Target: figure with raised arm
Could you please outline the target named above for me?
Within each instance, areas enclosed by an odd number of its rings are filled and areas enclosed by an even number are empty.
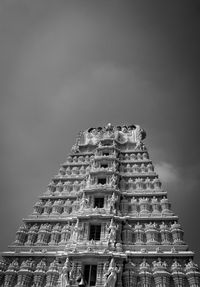
[[[63,267],[62,269],[61,278],[61,287],[66,287],[70,285],[70,280],[72,276],[72,274],[74,270],[73,266],[71,266],[71,262],[70,262],[68,257],[67,257]]]
[[[104,285],[104,287],[115,287],[115,286],[117,279],[117,275],[120,271],[121,273],[121,266],[120,268],[116,267],[116,264],[114,258],[112,258],[110,262],[108,270],[105,274],[104,276],[106,277],[106,281]]]

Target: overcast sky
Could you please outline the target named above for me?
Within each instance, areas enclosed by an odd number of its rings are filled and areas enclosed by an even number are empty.
[[[199,130],[200,50],[200,2],[196,0],[143,1],[93,0],[89,1],[47,0],[1,0],[0,5],[0,136],[1,180],[0,223],[1,236],[0,241],[0,250],[7,250],[7,245],[14,241],[16,231],[21,224],[23,218],[32,213],[32,208],[37,199],[45,190],[53,175],[57,173],[60,164],[64,162],[79,131],[92,126],[104,125],[109,122],[113,124],[139,124],[147,131],[146,143],[153,161],[167,191],[174,211],[179,217],[185,232],[185,240],[196,254],[196,261],[200,263],[200,231],[199,227],[200,211],[200,142]]]

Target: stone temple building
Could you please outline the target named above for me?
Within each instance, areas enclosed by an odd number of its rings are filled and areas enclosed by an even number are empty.
[[[137,125],[121,126],[115,127],[108,123],[105,127],[92,128],[79,133],[75,144],[66,160],[61,166],[58,173],[49,184],[47,189],[40,197],[34,206],[32,214],[25,219],[17,231],[15,240],[2,255],[0,263],[0,286],[10,286],[27,287],[31,286],[44,287],[56,286],[61,287],[71,286],[138,287],[162,286],[179,287],[185,286],[195,287],[200,286],[200,274],[197,266],[193,261],[193,252],[189,251],[183,237],[183,231],[177,217],[173,212],[166,191],[162,189],[161,183],[150,158],[146,147],[143,141],[146,135],[145,131]]]

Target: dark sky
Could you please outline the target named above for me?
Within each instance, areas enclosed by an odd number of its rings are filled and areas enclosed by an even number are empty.
[[[200,147],[199,124],[200,60],[200,1],[171,0],[145,1],[93,0],[89,1],[47,0],[1,0],[0,5],[0,136],[1,180],[0,223],[1,236],[0,241],[0,250],[6,250],[8,244],[14,241],[16,231],[24,218],[32,212],[32,207],[40,194],[44,192],[53,175],[57,173],[60,164],[64,162],[68,154],[78,132],[89,127],[104,125],[109,122],[113,124],[140,124],[147,132],[146,143],[153,161],[166,189],[174,211],[180,217],[180,221],[185,231],[185,240],[196,254],[196,262],[200,261],[199,243],[200,239],[199,219],[200,215]]]

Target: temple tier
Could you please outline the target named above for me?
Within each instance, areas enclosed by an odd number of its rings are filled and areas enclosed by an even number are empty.
[[[109,124],[104,127],[93,128],[80,132],[70,154],[60,168],[58,173],[52,180],[45,191],[33,207],[33,213],[27,218],[23,220],[23,224],[17,231],[15,240],[9,247],[9,251],[3,253],[0,263],[0,286],[21,287],[37,286],[44,287],[88,286],[105,287],[146,287],[150,286],[163,287],[200,286],[200,274],[197,266],[193,261],[193,252],[189,251],[183,237],[183,231],[177,217],[171,209],[171,205],[164,190],[150,158],[144,142],[146,134],[144,130],[137,125],[115,127]]]

